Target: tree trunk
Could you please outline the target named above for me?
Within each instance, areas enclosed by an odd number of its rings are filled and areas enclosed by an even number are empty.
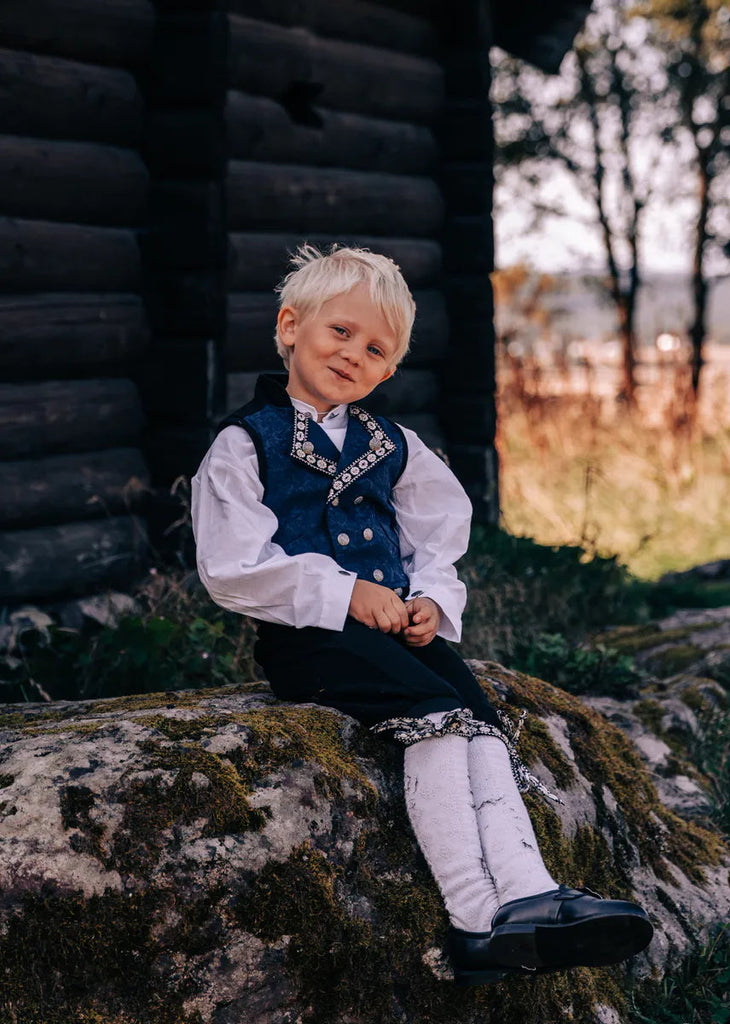
[[[707,239],[707,220],[709,209],[709,175],[707,150],[698,149],[698,158],[700,201],[694,247],[692,277],[693,319],[689,331],[692,348],[691,361],[691,381],[695,404],[699,396],[700,375],[704,361],[703,352],[706,330],[706,316],[708,288],[704,272],[704,252]]]

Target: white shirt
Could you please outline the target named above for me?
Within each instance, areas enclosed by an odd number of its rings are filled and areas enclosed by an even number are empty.
[[[271,540],[279,527],[277,517],[262,501],[264,489],[259,477],[257,453],[249,434],[239,426],[228,426],[217,436],[192,481],[192,518],[199,576],[214,601],[227,609],[266,621],[297,627],[313,626],[340,631],[344,627],[356,574],[344,571],[332,557],[316,553],[289,555]],[[454,564],[467,550],[472,504],[451,470],[411,430],[401,427],[407,443],[408,453],[407,465],[391,494],[400,538],[401,558],[410,582],[410,597],[419,592],[435,601],[443,612],[438,634],[451,641],[461,639],[461,618],[466,602],[466,588],[457,576]],[[340,405],[326,414],[320,425],[341,452],[348,424],[347,405]],[[317,419],[316,408],[292,398],[293,407]]]

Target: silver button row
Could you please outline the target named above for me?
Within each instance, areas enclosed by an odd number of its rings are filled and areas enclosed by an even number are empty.
[[[347,546],[350,542],[350,536],[343,532],[337,535],[337,542],[342,546]],[[362,533],[363,538],[367,541],[371,541],[373,538],[373,531],[369,528],[365,528]]]

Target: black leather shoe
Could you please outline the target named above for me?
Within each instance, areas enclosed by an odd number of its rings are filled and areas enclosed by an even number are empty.
[[[447,948],[453,968],[455,985],[469,986],[495,983],[511,971],[508,967],[498,965],[493,958],[489,947],[491,932],[466,932],[450,926],[447,939]]]
[[[498,965],[530,969],[559,968],[579,966],[601,966],[620,962],[638,953],[648,945],[653,935],[653,927],[645,911],[637,905],[628,901],[604,899],[587,889],[573,889],[561,886],[556,890],[511,901],[499,908],[493,918],[489,952],[492,961]]]

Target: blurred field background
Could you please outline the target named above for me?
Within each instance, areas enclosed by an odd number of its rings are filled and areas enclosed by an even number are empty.
[[[713,335],[706,341],[702,385],[696,402],[691,387],[688,347],[678,325],[672,331],[675,290],[668,288],[645,310],[643,340],[638,350],[636,402],[633,408],[621,400],[621,351],[596,297],[591,315],[590,287],[537,274],[519,266],[495,274],[499,339],[497,354],[498,408],[498,448],[500,457],[502,526],[511,534],[530,537],[545,545],[581,545],[587,552],[616,557],[637,576],[648,580],[704,562],[730,557],[730,347],[723,332],[729,322],[719,303],[713,318]],[[578,289],[583,307],[577,311],[568,307]]]

